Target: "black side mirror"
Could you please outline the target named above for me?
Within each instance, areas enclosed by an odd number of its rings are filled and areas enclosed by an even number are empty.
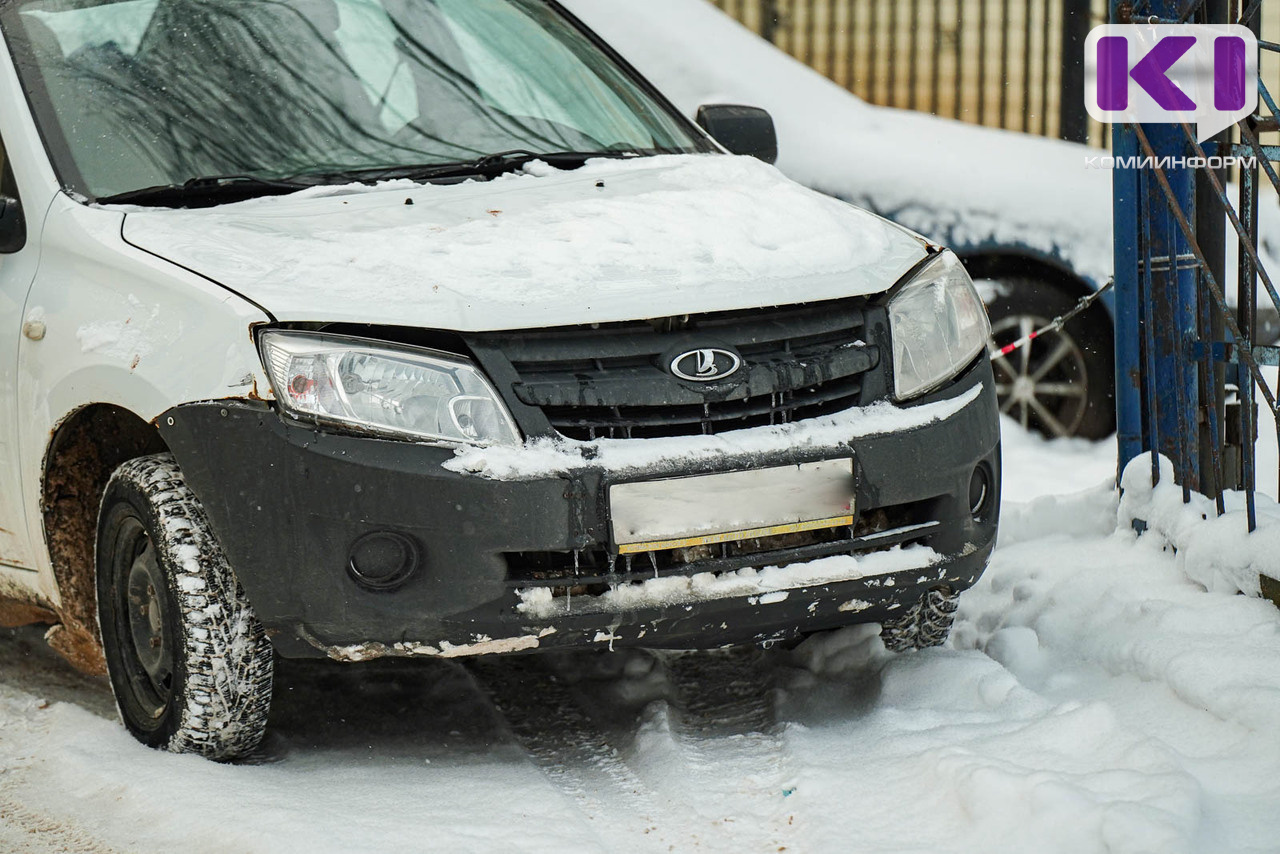
[[[0,253],[10,253],[17,252],[25,245],[26,235],[25,220],[20,202],[16,199],[8,196],[0,196]]]
[[[696,122],[731,153],[752,156],[771,164],[776,162],[778,155],[778,146],[775,125],[769,113],[759,108],[737,105],[704,105],[699,108]]]

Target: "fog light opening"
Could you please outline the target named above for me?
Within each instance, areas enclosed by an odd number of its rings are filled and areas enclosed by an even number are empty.
[[[968,497],[970,513],[975,521],[985,521],[991,507],[994,489],[991,469],[986,463],[982,463],[974,469],[968,489]]]
[[[348,573],[358,585],[370,590],[384,592],[398,588],[406,582],[418,568],[421,555],[417,542],[410,537],[396,532],[378,531],[361,536],[351,547],[348,562]]]

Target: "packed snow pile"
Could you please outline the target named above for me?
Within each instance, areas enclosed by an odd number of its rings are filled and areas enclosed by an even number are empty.
[[[1164,456],[1159,459],[1159,483],[1153,486],[1151,457],[1144,455],[1134,460],[1126,467],[1123,478],[1123,495],[1119,505],[1121,528],[1131,528],[1136,523],[1147,530],[1152,537],[1174,548],[1178,566],[1189,578],[1211,590],[1259,595],[1261,573],[1280,580],[1280,505],[1263,494],[1256,500],[1257,530],[1249,535],[1245,495],[1229,491],[1224,497],[1226,513],[1219,518],[1215,502],[1193,492],[1190,503],[1184,504],[1182,490],[1175,482],[1172,463]]]

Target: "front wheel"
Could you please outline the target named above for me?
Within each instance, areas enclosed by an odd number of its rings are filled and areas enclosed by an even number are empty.
[[[264,736],[272,689],[273,650],[210,529],[204,513],[172,456],[165,454],[129,460],[115,472],[106,489],[99,517],[97,551],[99,623],[112,686],[124,725],[142,744],[179,753],[194,753],[218,760],[239,758],[256,748]]]

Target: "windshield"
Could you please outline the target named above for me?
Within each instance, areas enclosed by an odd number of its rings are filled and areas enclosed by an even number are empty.
[[[234,175],[270,179],[465,161],[502,151],[678,153],[709,150],[690,128],[551,5],[539,0],[116,0],[21,0],[4,5],[3,27],[64,184],[94,198],[205,177]]]

